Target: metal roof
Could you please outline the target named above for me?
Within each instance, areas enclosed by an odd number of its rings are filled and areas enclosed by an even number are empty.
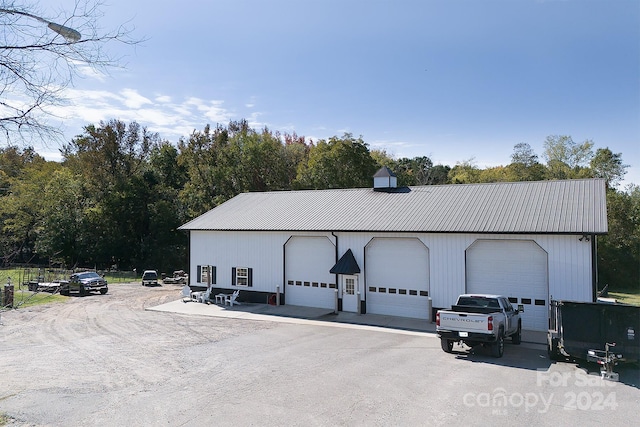
[[[350,275],[362,272],[361,271],[350,248],[348,249],[333,267],[330,269],[330,273],[335,274],[345,274]]]
[[[463,233],[552,233],[575,234],[604,234],[608,232],[607,222],[605,181],[601,179],[568,180],[475,184],[433,185],[375,191],[369,188],[242,193],[195,219],[181,226],[180,230],[310,231],[440,232]]]

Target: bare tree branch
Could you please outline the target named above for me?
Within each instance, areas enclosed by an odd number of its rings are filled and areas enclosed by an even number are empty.
[[[68,101],[64,96],[64,89],[73,86],[74,80],[87,67],[98,73],[107,73],[110,68],[121,66],[122,58],[111,56],[104,47],[113,42],[134,45],[143,41],[132,38],[133,27],[122,25],[111,31],[103,31],[98,24],[103,14],[104,4],[98,0],[77,0],[72,10],[61,11],[55,16],[44,16],[36,0],[26,0],[22,2],[14,0],[0,0],[0,100],[0,138],[5,138],[5,144],[38,140],[45,142],[62,137],[61,130],[49,124],[48,119],[54,117],[50,107],[63,105]]]

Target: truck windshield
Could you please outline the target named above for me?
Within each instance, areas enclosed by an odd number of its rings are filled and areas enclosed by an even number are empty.
[[[476,296],[467,296],[465,297],[460,297],[458,301],[458,305],[463,306],[467,306],[489,308],[500,308],[497,298],[491,298]]]

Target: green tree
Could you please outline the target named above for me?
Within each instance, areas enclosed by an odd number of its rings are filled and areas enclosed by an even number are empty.
[[[509,176],[511,176],[513,181],[536,181],[544,179],[546,171],[544,165],[538,162],[538,157],[528,143],[520,143],[515,145],[511,158],[512,163],[507,167],[510,169]]]
[[[181,190],[187,182],[186,168],[178,162],[179,151],[170,143],[164,141],[152,148],[150,160],[150,170],[155,176],[152,190],[155,195],[148,206],[150,219],[149,226],[150,244],[147,264],[168,271],[172,271],[186,268],[188,239],[186,234],[177,230],[180,225],[187,221],[186,211],[179,196]]]
[[[185,208],[185,212],[188,218],[196,217],[226,200],[225,190],[220,182],[216,180],[215,172],[220,168],[218,159],[228,143],[228,132],[219,126],[212,132],[208,124],[203,131],[194,131],[187,140],[181,139],[178,144],[178,155],[177,162],[188,178],[180,192],[180,199]]]
[[[180,195],[189,217],[197,216],[242,192],[249,191],[267,191],[289,189],[294,178],[299,162],[307,157],[308,149],[304,142],[304,138],[293,135],[274,133],[266,128],[259,132],[249,128],[248,123],[244,120],[237,122],[230,122],[226,127],[218,125],[213,131],[208,125],[202,132],[196,131],[186,140],[181,140],[178,145],[178,162],[184,169],[188,178]]]
[[[23,152],[10,150],[9,156],[14,158],[9,163],[17,167],[17,169],[9,170],[10,175],[5,183],[5,195],[1,198],[0,209],[0,218],[2,225],[0,237],[0,244],[4,263],[19,262],[35,262],[39,261],[36,249],[36,241],[42,218],[42,208],[44,200],[43,190],[60,165],[54,162],[48,162],[41,157],[33,154],[30,150]],[[25,162],[20,165],[21,161]]]
[[[476,166],[473,158],[470,159],[462,162],[458,162],[450,171],[448,175],[449,181],[453,184],[460,184],[477,183],[481,182],[480,179],[480,169]]]
[[[624,165],[622,161],[622,154],[618,153],[614,154],[609,148],[600,148],[596,150],[595,156],[591,159],[590,166],[595,177],[605,179],[607,187],[616,188],[626,173],[626,169],[629,165]]]
[[[286,178],[287,188],[292,188],[297,176],[297,170],[299,165],[307,162],[309,157],[311,146],[306,140],[305,136],[298,136],[295,132],[291,134],[286,133],[281,136],[284,141],[284,156],[286,164],[286,171],[288,175]]]
[[[259,132],[251,130],[245,130],[232,136],[230,140],[230,150],[235,153],[236,164],[237,192],[252,191],[270,191],[290,188],[290,178],[293,174],[294,166],[287,158],[287,154],[291,152],[286,150],[279,137],[266,128]]]
[[[586,178],[591,176],[591,171],[589,168],[589,164],[593,156],[593,150],[594,143],[590,140],[586,140],[580,144],[574,142],[571,136],[559,135],[552,135],[547,137],[544,143],[544,157],[547,162],[547,179],[565,179]]]
[[[349,133],[345,133],[342,138],[332,137],[327,141],[321,140],[310,150],[308,162],[299,166],[296,184],[296,188],[315,189],[346,188],[359,188],[372,186],[373,178],[377,166],[375,161],[370,154],[368,146],[361,137],[356,139]]]
[[[495,182],[513,182],[519,180],[517,175],[513,171],[510,167],[498,166],[496,167],[488,168],[481,170],[478,176],[478,182],[486,183]]]
[[[396,172],[397,174],[399,170],[403,177],[402,182],[407,181],[407,185],[426,185],[431,183],[431,175],[430,173],[433,167],[433,163],[429,157],[425,156],[410,158],[402,158],[397,161]]]
[[[609,189],[607,193],[607,215],[609,227],[609,234],[598,237],[598,267],[600,288],[609,285],[609,290],[623,290],[635,292],[640,291],[640,187],[632,184],[626,192]]]
[[[67,168],[61,167],[54,172],[42,191],[42,205],[41,218],[39,222],[36,243],[36,250],[40,256],[51,259],[62,260],[69,267],[75,266],[79,261],[79,257],[86,252],[91,243],[90,232],[86,227],[85,218],[86,210],[90,208],[91,201],[87,196],[83,186],[83,181],[79,176],[75,175]]]
[[[94,201],[91,209],[87,214],[88,227],[92,232],[91,238],[93,243],[80,258],[83,262],[104,266],[117,264],[123,267],[141,267],[149,256],[153,240],[150,235],[150,206],[157,198],[156,187],[158,181],[155,174],[150,170],[149,159],[153,148],[160,144],[159,135],[149,132],[134,121],[128,125],[118,120],[112,120],[97,127],[93,125],[86,126],[83,134],[75,138],[63,148],[64,163],[73,173],[82,177],[87,190]]]

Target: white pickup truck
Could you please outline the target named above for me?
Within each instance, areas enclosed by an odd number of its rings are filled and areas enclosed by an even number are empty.
[[[507,297],[496,295],[463,294],[459,296],[456,304],[452,306],[450,310],[439,310],[436,314],[436,331],[441,340],[442,349],[446,352],[451,353],[455,342],[463,343],[470,347],[474,347],[478,345],[490,346],[493,357],[502,357],[504,350],[504,338],[511,337],[513,344],[520,344],[521,338],[522,322],[520,316],[522,308],[514,309]]]

